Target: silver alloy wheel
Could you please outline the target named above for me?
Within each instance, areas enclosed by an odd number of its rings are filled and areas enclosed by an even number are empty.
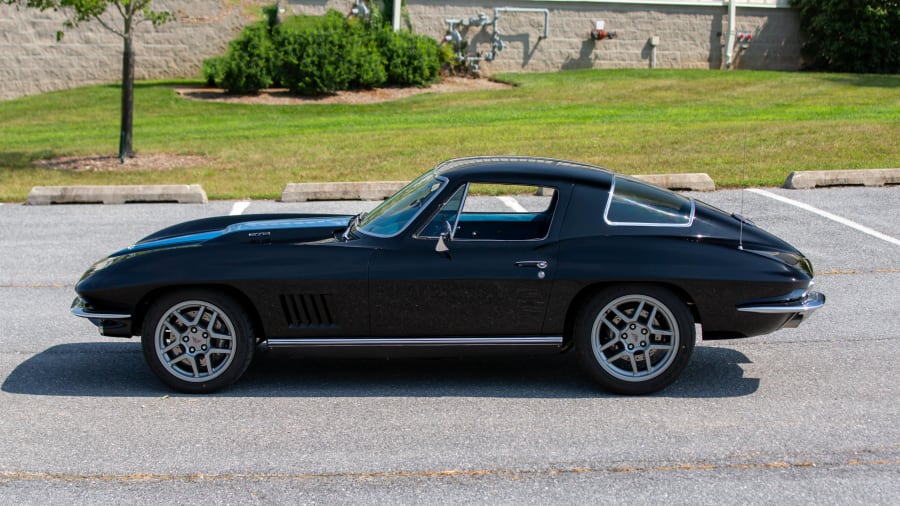
[[[207,382],[226,372],[234,359],[235,351],[235,327],[225,312],[215,305],[205,301],[189,300],[177,304],[166,310],[156,326],[154,341],[157,356],[164,369],[178,379],[190,382]]]
[[[675,359],[680,343],[680,337],[677,320],[667,306],[655,298],[645,295],[634,294],[616,298],[603,307],[594,321],[590,335],[592,351],[599,365],[608,373],[618,379],[629,382],[640,382],[649,380],[658,376],[668,369]]]

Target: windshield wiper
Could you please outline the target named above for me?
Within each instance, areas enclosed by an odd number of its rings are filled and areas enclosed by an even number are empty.
[[[358,227],[359,223],[364,219],[368,212],[361,212],[353,217],[348,224],[347,228],[345,230],[341,235],[341,239],[345,242],[349,240],[351,235],[353,227]]]

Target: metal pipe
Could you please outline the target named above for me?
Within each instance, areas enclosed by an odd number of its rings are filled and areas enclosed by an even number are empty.
[[[735,27],[736,21],[736,0],[729,0],[728,13],[728,23],[729,25],[725,51],[725,70],[731,70],[733,65],[734,48],[736,33]]]
[[[400,28],[400,24],[402,5],[402,0],[393,0],[392,23],[392,28],[394,32],[398,32]]]

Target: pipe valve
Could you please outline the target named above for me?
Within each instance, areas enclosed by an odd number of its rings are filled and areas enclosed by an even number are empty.
[[[605,30],[598,30],[594,29],[596,30],[591,30],[590,34],[590,38],[595,41],[598,41],[606,39],[612,39],[617,38],[616,32],[608,32]]]
[[[612,39],[617,38],[616,32],[606,31],[605,28],[605,22],[601,20],[595,21],[595,27],[589,32],[589,36],[591,40],[598,41],[606,39]]]

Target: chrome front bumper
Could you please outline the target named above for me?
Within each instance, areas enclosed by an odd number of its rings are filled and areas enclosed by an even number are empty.
[[[787,328],[795,328],[815,311],[825,304],[826,298],[824,294],[817,292],[808,292],[802,298],[779,302],[768,302],[750,303],[746,305],[742,305],[737,308],[737,311],[764,314],[779,314],[792,315],[788,321],[783,326]]]
[[[131,314],[124,313],[98,312],[92,311],[87,308],[84,300],[77,296],[71,306],[70,312],[75,316],[88,319],[91,323],[97,326],[101,335],[113,337],[131,337]]]

